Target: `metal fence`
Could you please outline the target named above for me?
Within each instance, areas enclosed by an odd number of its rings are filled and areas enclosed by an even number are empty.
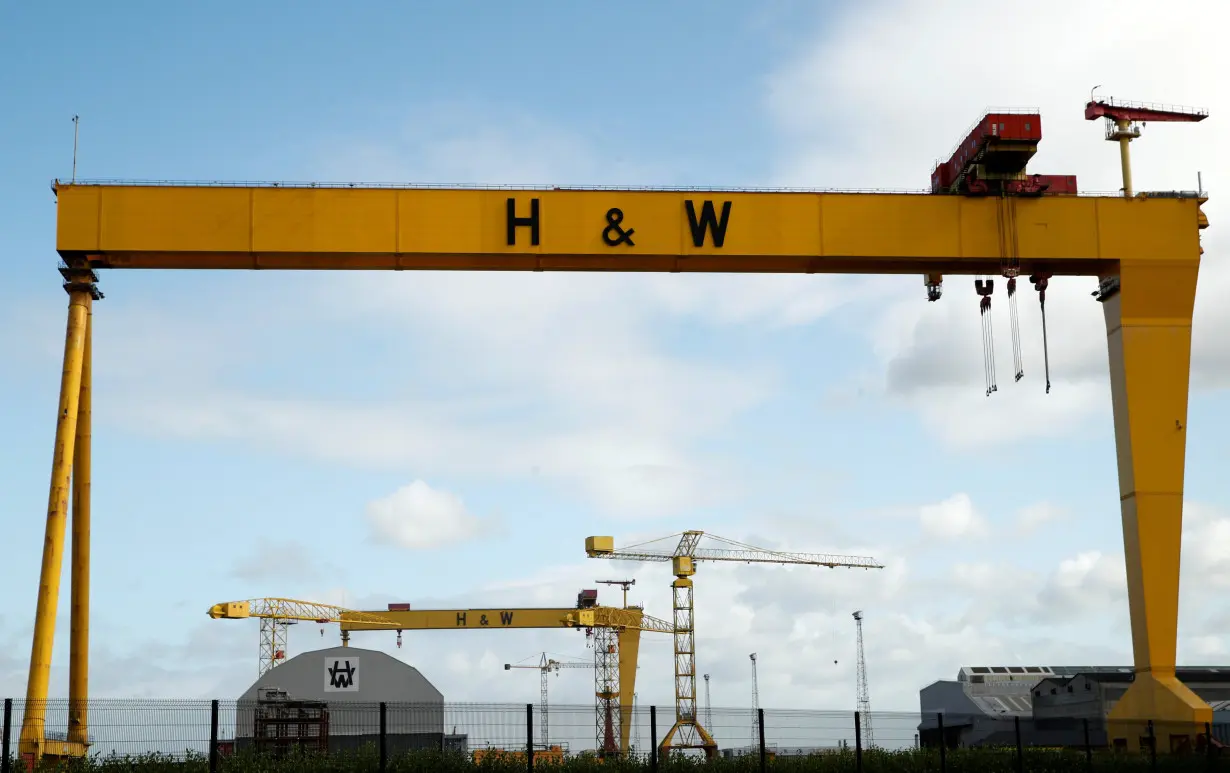
[[[449,758],[449,770],[494,756],[496,763],[522,770],[600,754],[605,732],[593,705],[552,706],[545,713],[538,704],[436,703],[432,704],[292,701],[246,702],[207,700],[95,700],[88,703],[86,714],[88,757],[100,763],[127,758],[125,770],[139,770],[132,758],[154,758],[192,770],[235,771],[259,769],[244,762],[254,754],[353,757],[358,763],[345,769],[381,771],[446,769],[421,760]],[[1144,720],[1130,748],[1117,748],[1101,718],[1064,717],[1047,719],[916,713],[705,708],[697,718],[718,745],[716,766],[729,770],[904,771],[984,771],[1213,770],[1230,772],[1230,753],[1220,753],[1230,728],[1217,726],[1175,728]],[[613,769],[672,770],[676,761],[663,759],[658,746],[674,724],[673,706],[635,706],[626,725],[628,755]],[[4,700],[2,773],[24,770],[27,761],[17,754],[26,703]],[[69,740],[69,701],[49,701],[30,716],[43,715],[43,736],[50,740]],[[312,770],[301,760],[288,770]],[[402,766],[417,756],[417,767]],[[612,735],[619,746],[617,725]]]

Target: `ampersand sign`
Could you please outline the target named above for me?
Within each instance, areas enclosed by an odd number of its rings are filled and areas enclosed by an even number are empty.
[[[613,247],[623,244],[634,247],[634,243],[631,237],[635,230],[631,228],[625,229],[620,225],[625,215],[620,208],[610,208],[605,215],[608,225],[603,229],[602,238],[606,244]]]

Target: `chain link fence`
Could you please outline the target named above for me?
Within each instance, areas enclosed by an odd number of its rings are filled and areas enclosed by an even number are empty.
[[[84,740],[88,752],[68,767],[77,770],[290,771],[354,771],[583,769],[586,764],[602,765],[602,770],[681,770],[697,766],[726,770],[868,771],[973,772],[1171,770],[1230,771],[1230,754],[1221,753],[1230,731],[1226,726],[1174,727],[1147,720],[1134,724],[1132,744],[1112,737],[1101,718],[1041,719],[916,713],[706,708],[698,718],[716,748],[678,749],[681,740],[704,738],[690,728],[676,729],[672,706],[635,707],[625,718],[618,711],[598,712],[593,705],[540,706],[535,704],[436,703],[421,704],[342,701],[92,700],[83,711],[70,711],[69,701],[50,701],[36,706],[12,699],[4,701],[2,773],[28,770],[34,760],[21,740],[24,720],[28,729],[41,729],[46,754]],[[667,755],[660,746],[669,735],[675,748]]]

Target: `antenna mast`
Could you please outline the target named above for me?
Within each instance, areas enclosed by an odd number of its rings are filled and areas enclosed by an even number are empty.
[[[79,116],[75,114],[72,119],[74,126],[74,138],[72,164],[72,181],[75,182],[77,159],[78,142]]]
[[[857,692],[857,710],[860,714],[861,732],[866,748],[874,748],[874,736],[871,717],[869,695],[863,639],[862,614],[861,610],[853,612],[853,617],[856,623],[857,639],[857,663],[856,670]]]

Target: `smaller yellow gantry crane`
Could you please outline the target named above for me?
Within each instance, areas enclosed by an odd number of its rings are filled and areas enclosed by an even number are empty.
[[[258,677],[278,665],[286,658],[288,625],[299,622],[340,623],[344,620],[382,626],[391,629],[401,628],[397,623],[372,613],[355,611],[332,605],[282,598],[261,598],[243,601],[225,602],[212,605],[206,614],[213,619],[237,619],[258,618],[260,622],[260,644]],[[349,631],[342,631],[342,646],[348,645]]]
[[[552,658],[548,658],[547,653],[543,652],[539,664],[504,664],[505,670],[518,669],[535,669],[540,671],[540,724],[541,744],[545,750],[549,748],[549,736],[548,725],[549,717],[548,686],[549,682],[548,675],[553,672],[557,674],[562,669],[593,669],[594,665],[592,661],[558,661]]]
[[[676,721],[658,746],[663,754],[669,754],[672,749],[699,748],[710,758],[716,757],[717,744],[700,722],[697,714],[693,608],[693,576],[696,561],[716,561],[806,565],[826,567],[880,569],[884,566],[871,557],[846,556],[775,551],[748,545],[697,530],[692,530],[656,540],[616,549],[611,536],[591,536],[586,539],[586,552],[589,557],[633,561],[670,561],[675,579],[672,584],[674,619]],[[680,537],[674,550],[656,550],[646,546],[672,537]],[[710,539],[731,546],[727,548],[699,548],[699,541],[706,536]]]

